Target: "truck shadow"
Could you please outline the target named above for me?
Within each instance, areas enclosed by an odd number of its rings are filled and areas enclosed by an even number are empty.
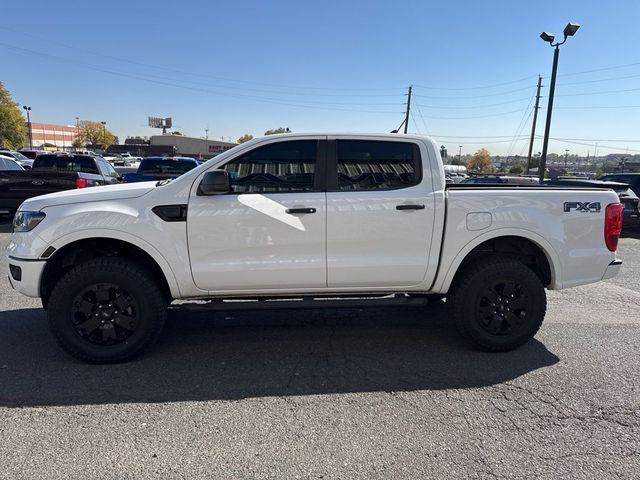
[[[0,406],[80,405],[85,404],[229,400],[253,397],[326,394],[333,393],[430,390],[470,388],[495,385],[558,362],[558,358],[535,339],[512,353],[492,354],[473,351],[463,344],[446,318],[443,301],[422,308],[381,308],[273,311],[221,313],[195,313],[178,308],[170,312],[168,323],[159,343],[137,360],[119,365],[86,365],[68,356],[57,347],[46,325],[44,311],[33,309],[0,312],[0,325],[4,333],[0,338]]]

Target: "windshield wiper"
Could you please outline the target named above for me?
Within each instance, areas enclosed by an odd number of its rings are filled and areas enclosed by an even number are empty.
[[[174,180],[173,178],[168,178],[170,179],[161,180],[156,183],[156,187],[158,186],[162,186],[167,184]]]

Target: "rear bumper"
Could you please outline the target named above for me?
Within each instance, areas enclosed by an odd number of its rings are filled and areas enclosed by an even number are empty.
[[[40,297],[40,283],[42,272],[46,264],[45,260],[30,260],[20,259],[12,256],[8,256],[7,260],[9,267],[8,275],[11,286],[20,293],[26,296],[36,298]],[[19,269],[20,274],[17,276],[17,269]]]
[[[604,280],[612,278],[618,275],[619,272],[622,265],[622,260],[617,259],[610,263],[606,269],[602,278],[602,280]]]

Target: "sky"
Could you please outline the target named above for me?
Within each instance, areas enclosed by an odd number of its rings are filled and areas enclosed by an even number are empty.
[[[494,155],[527,155],[537,77],[544,77],[536,134],[543,135],[553,49],[538,37],[544,29],[561,37],[568,21],[579,23],[582,28],[561,47],[550,137],[549,153],[589,155],[640,154],[640,30],[633,25],[640,16],[640,2],[634,1],[450,1],[442,2],[412,1],[242,1],[224,2],[199,0],[80,2],[66,0],[17,2],[4,0],[2,7],[3,25],[0,40],[0,78],[18,104],[31,106],[32,122],[75,124],[75,118],[102,121],[120,138],[158,133],[147,126],[147,116],[173,117],[174,129],[190,136],[234,140],[246,132],[259,137],[269,128],[287,127],[296,132],[348,131],[389,132],[403,121],[408,85],[413,85],[409,132],[429,135],[454,154],[468,154],[484,146]],[[542,138],[535,138],[534,153],[542,150]]]

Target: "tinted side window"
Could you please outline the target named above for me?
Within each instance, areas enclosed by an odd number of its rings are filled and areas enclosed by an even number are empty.
[[[106,161],[99,159],[95,159],[101,174],[105,177],[109,177],[109,172],[105,164],[107,162]]]
[[[402,142],[343,140],[338,140],[337,145],[338,191],[387,190],[410,187],[419,183],[421,179],[421,166],[418,147],[412,143]]]
[[[317,140],[304,140],[302,141],[288,141],[276,143],[257,148],[241,156],[223,167],[229,174],[231,187],[234,193],[279,193],[309,191],[313,191],[315,178],[317,149]]]
[[[109,176],[113,178],[117,178],[120,176],[119,175],[115,169],[113,167],[108,161],[104,160],[103,162],[105,167],[107,171]]]

